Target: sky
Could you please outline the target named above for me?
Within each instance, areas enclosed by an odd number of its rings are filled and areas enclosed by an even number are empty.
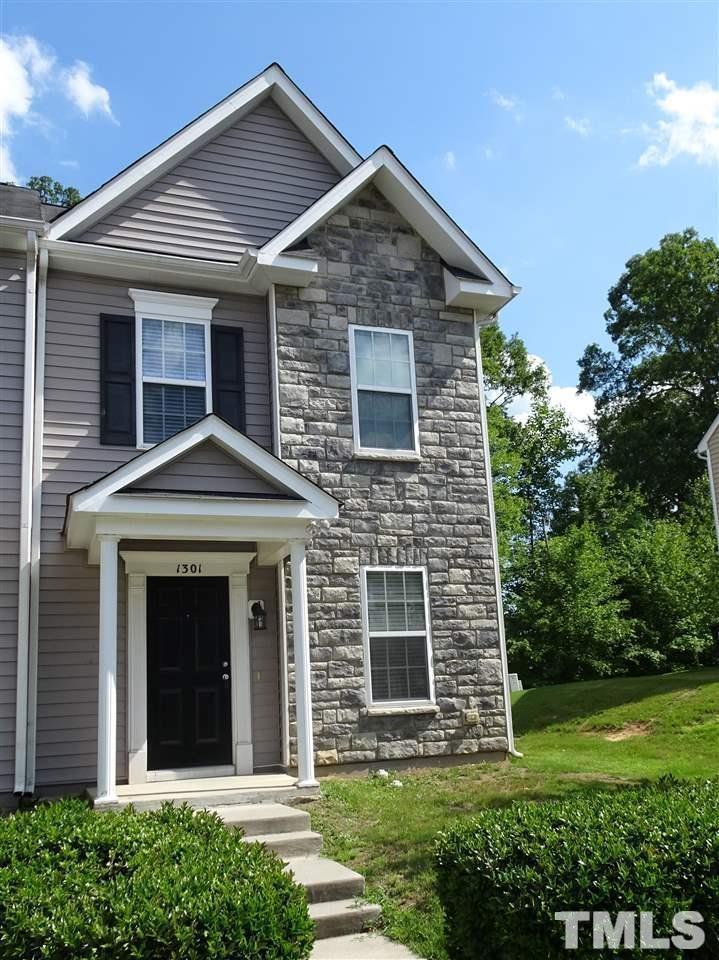
[[[663,235],[691,226],[716,240],[719,229],[719,2],[707,2],[449,2],[303,2],[152,2],[84,2],[0,0],[0,163],[4,180],[46,173],[87,193],[276,60],[364,156],[385,142],[485,252],[523,291],[499,316],[504,331],[519,334],[551,372],[553,398],[580,422],[591,413],[591,398],[576,395],[577,361],[588,342],[607,343],[603,322],[607,293],[629,257],[657,245]]]

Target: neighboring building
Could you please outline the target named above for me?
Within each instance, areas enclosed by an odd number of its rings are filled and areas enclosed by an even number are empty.
[[[719,541],[719,415],[718,415],[701,441],[698,448],[699,455],[706,461],[707,465],[717,536]]]
[[[275,64],[65,212],[42,206],[32,190],[0,187],[0,244],[3,357],[3,532],[0,655],[0,793],[96,784],[99,801],[113,802],[119,783],[138,788],[165,780],[298,769],[297,786],[315,785],[315,768],[457,757],[502,758],[513,748],[478,333],[518,291],[384,146],[364,159]]]

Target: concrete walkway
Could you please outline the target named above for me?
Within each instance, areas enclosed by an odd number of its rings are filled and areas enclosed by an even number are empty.
[[[404,946],[391,941],[378,934],[358,934],[331,938],[316,941],[311,956],[310,960],[419,960],[416,956]]]

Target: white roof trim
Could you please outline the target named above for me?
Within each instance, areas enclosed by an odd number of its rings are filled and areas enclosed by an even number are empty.
[[[299,255],[284,254],[274,258],[260,257],[257,250],[247,248],[238,262],[207,260],[147,251],[131,250],[68,240],[53,240],[41,238],[39,242],[40,249],[48,249],[51,266],[64,271],[133,280],[139,283],[162,283],[186,286],[190,283],[195,287],[216,291],[266,293],[271,282],[284,283],[291,286],[306,286],[318,272],[318,262],[305,254]]]
[[[154,315],[171,319],[179,317],[186,319],[211,320],[213,307],[218,303],[218,298],[209,298],[192,295],[182,295],[153,290],[130,288],[128,292],[135,305],[136,312],[145,315]]]
[[[51,238],[58,239],[88,228],[125,200],[235,123],[266,97],[270,96],[335,168],[343,175],[360,163],[362,158],[337,130],[277,64],[272,64],[257,76],[128,167],[50,224],[48,233]]]
[[[483,285],[484,292],[499,296],[504,304],[515,295],[517,290],[418,182],[387,147],[382,146],[321,197],[303,213],[261,248],[260,255],[276,256],[300,240],[349,201],[371,181],[439,255],[449,264],[486,277],[488,282]]]
[[[701,440],[697,448],[697,452],[701,454],[705,453],[708,447],[708,443],[715,431],[719,429],[719,413]]]
[[[69,495],[67,528],[69,536],[74,516],[81,514],[134,512],[130,502],[135,495],[127,494],[111,500],[116,495],[122,495],[124,490],[189,452],[203,442],[210,440],[268,482],[280,485],[304,501],[299,514],[308,519],[330,519],[338,516],[338,501],[317,486],[214,414],[210,414],[190,427],[148,450],[94,483]],[[171,510],[168,501],[190,501],[190,509],[173,508],[175,512],[219,515],[226,511],[228,516],[256,516],[261,512],[265,515],[281,515],[288,512],[280,508],[281,501],[265,501],[261,511],[251,505],[263,499],[240,501],[225,497],[189,496],[154,499],[152,513],[160,515]],[[294,506],[289,514],[298,516]],[[211,510],[207,504],[208,500],[212,500]]]

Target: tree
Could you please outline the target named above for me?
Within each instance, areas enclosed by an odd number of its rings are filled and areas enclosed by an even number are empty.
[[[487,415],[495,510],[497,519],[499,556],[504,568],[509,562],[513,542],[524,534],[526,513],[524,501],[519,490],[521,426],[508,412],[509,405],[520,397],[529,396],[535,398],[546,395],[547,377],[544,367],[533,363],[522,340],[515,334],[508,338],[496,324],[481,329],[481,344],[484,381],[487,398]]]
[[[607,331],[614,344],[614,351],[603,350],[595,343],[587,347],[580,361],[580,389],[596,393],[596,426],[600,461],[615,473],[621,483],[641,491],[655,514],[668,514],[686,499],[693,483],[703,469],[693,451],[719,406],[719,249],[712,239],[701,240],[693,229],[666,235],[657,248],[631,258],[617,284],[609,291],[609,309],[605,314]]]
[[[42,203],[54,204],[66,207],[72,207],[81,200],[81,195],[75,187],[64,185],[48,176],[32,176],[27,183],[28,188],[38,191]]]
[[[511,666],[532,683],[556,683],[612,675],[622,671],[623,652],[632,640],[633,624],[626,614],[627,604],[622,598],[617,573],[594,523],[582,523],[563,534],[551,537],[542,549],[545,553],[541,562],[528,556],[509,585],[508,620],[508,650]]]
[[[523,499],[529,548],[532,553],[540,536],[546,543],[553,516],[559,502],[562,465],[576,454],[578,440],[571,429],[569,419],[563,410],[552,406],[544,395],[534,399],[529,417],[521,428],[518,443],[521,465],[518,472],[518,493]]]

